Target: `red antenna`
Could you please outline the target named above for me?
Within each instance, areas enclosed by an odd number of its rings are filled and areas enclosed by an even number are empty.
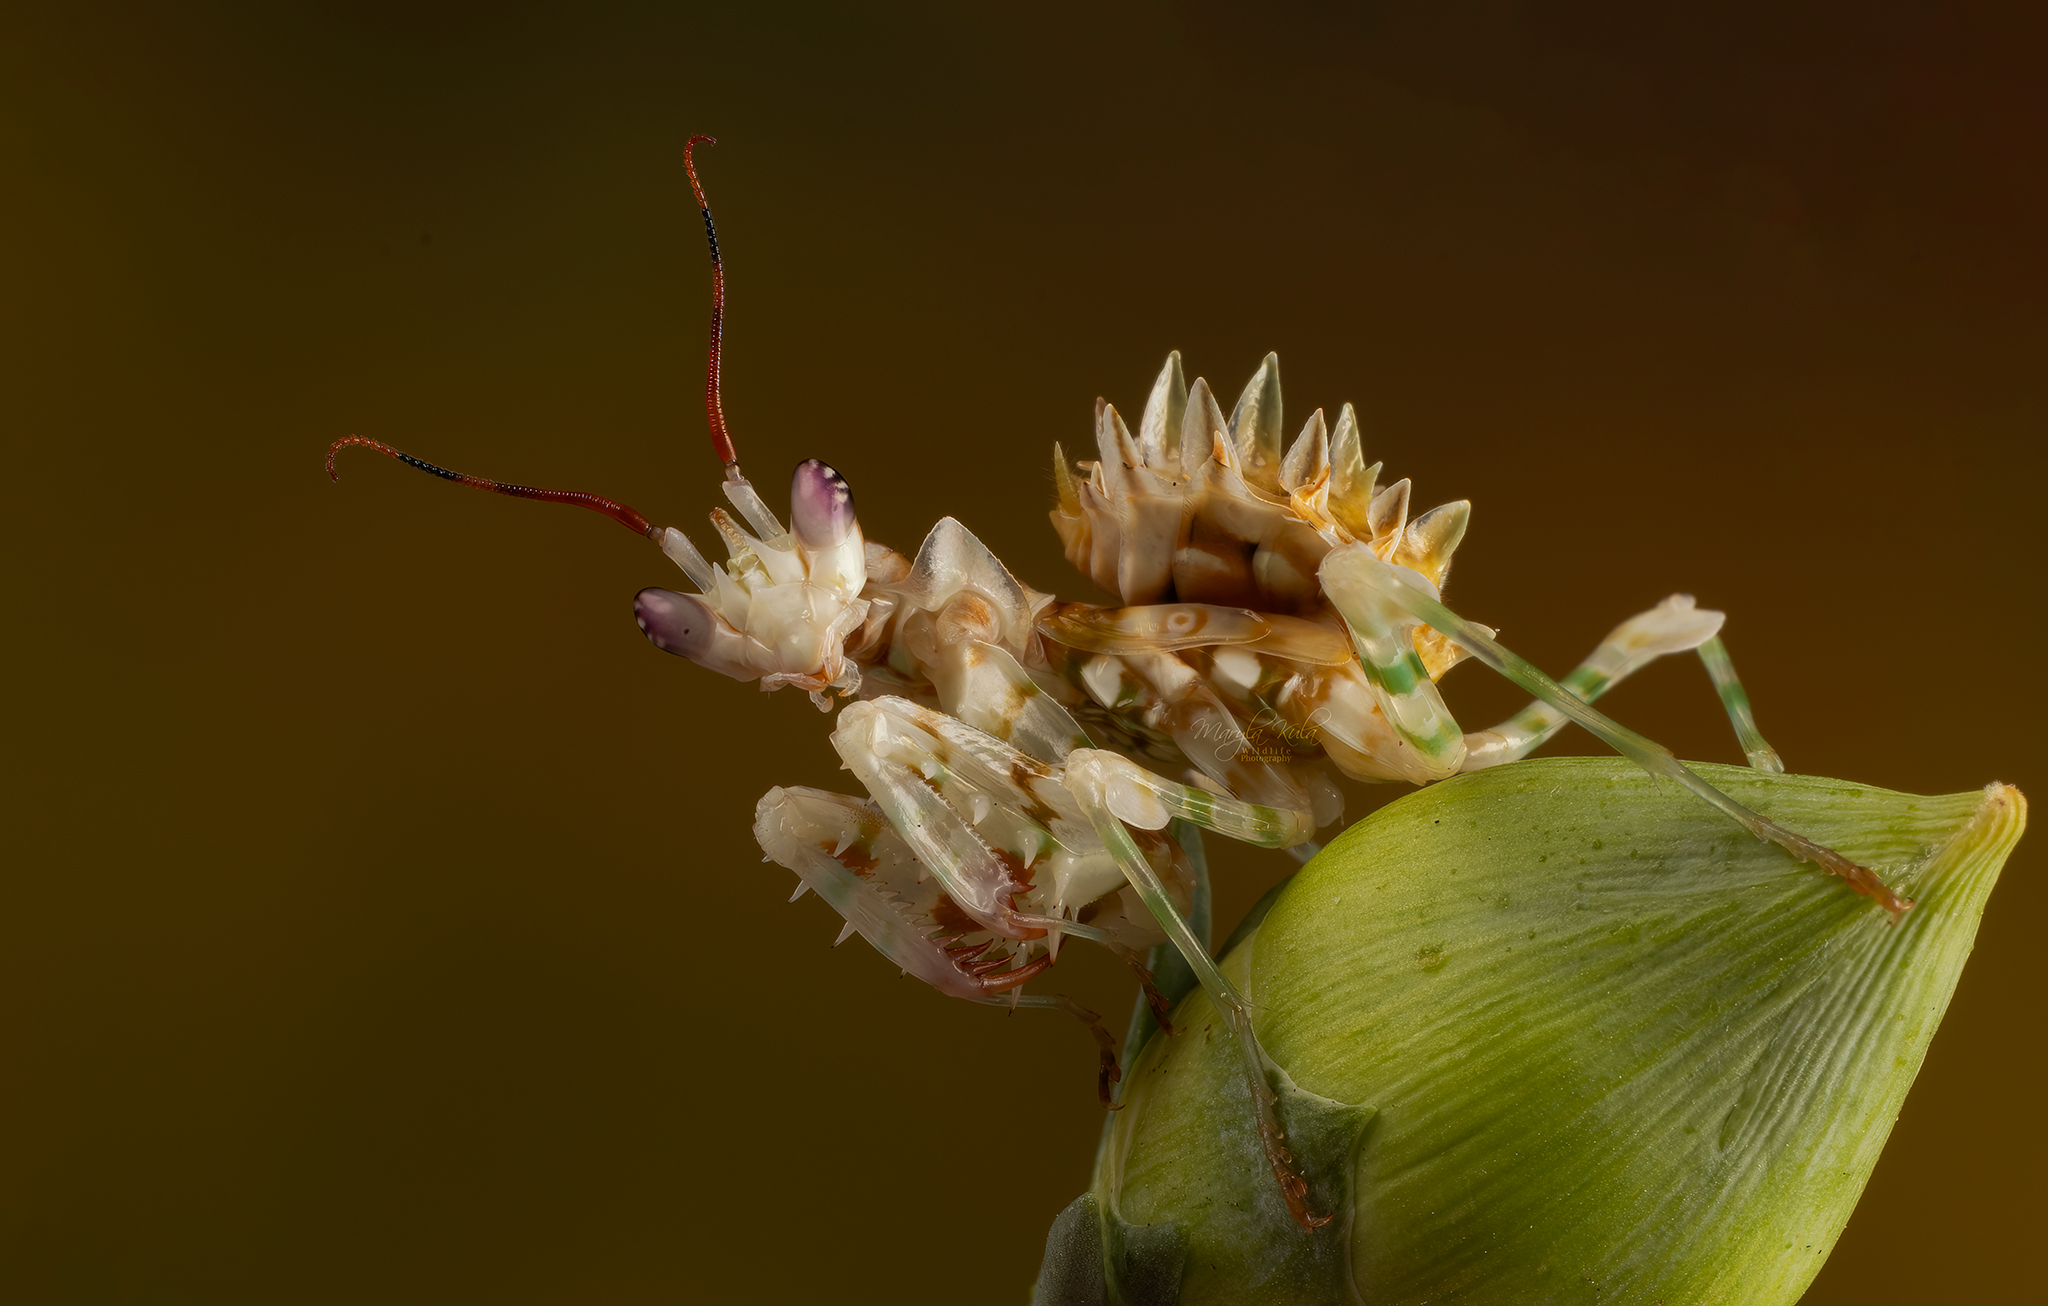
[[[703,189],[695,172],[692,152],[694,145],[700,142],[716,145],[715,137],[700,134],[690,137],[685,147],[686,171],[702,215],[709,245],[713,282],[712,305],[706,390],[706,410],[715,452],[724,466],[733,473],[737,466],[737,456],[723,416],[720,392],[720,367],[722,347],[722,322],[724,303],[724,284],[721,258],[713,221]]]
[[[657,528],[635,509],[607,498],[585,492],[543,489],[504,483],[460,473],[429,463],[372,439],[352,435],[336,440],[328,450],[327,467],[331,480],[339,481],[334,458],[342,448],[352,445],[363,446],[435,476],[474,488],[513,497],[581,506],[601,513],[640,535],[652,537]]]
[[[351,435],[335,441],[329,448],[326,465],[331,479],[339,481],[334,458],[343,447],[361,445],[435,476],[473,488],[523,499],[572,504],[601,513],[640,535],[652,538],[658,530],[637,510],[603,496],[577,491],[554,490],[504,483],[443,468],[366,437]],[[706,407],[714,448],[731,479],[738,479],[737,457],[723,417],[720,392],[724,287],[722,262],[709,206],[695,171],[692,150],[696,143],[716,144],[715,138],[707,135],[692,136],[685,145],[685,167],[704,220],[712,263],[713,293],[709,357],[706,388]]]

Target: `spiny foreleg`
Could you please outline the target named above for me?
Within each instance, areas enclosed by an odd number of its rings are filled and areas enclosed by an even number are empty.
[[[966,931],[940,880],[930,876],[873,802],[805,787],[771,789],[757,804],[754,832],[765,854],[800,877],[799,895],[812,890],[832,906],[846,922],[837,942],[856,932],[903,970],[951,997],[996,1001],[1051,965],[1050,956],[1028,958],[1007,939],[994,948],[960,944]]]
[[[757,840],[771,859],[799,875],[798,895],[815,890],[846,922],[836,943],[858,933],[894,964],[947,995],[994,1006],[1056,1008],[1076,1017],[1090,1032],[1099,1051],[1098,1096],[1105,1107],[1114,1106],[1112,1086],[1121,1078],[1114,1041],[1096,1014],[1063,995],[1024,995],[1018,990],[1053,964],[1050,953],[1027,959],[1014,941],[993,937],[963,943],[956,914],[947,911],[941,882],[927,874],[873,802],[809,788],[775,788],[758,802],[755,826]]]

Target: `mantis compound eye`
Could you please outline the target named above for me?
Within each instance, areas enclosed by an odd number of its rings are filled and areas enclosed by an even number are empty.
[[[817,459],[809,459],[798,465],[793,475],[790,494],[792,528],[801,546],[809,551],[833,548],[842,543],[855,525],[856,517],[851,491],[843,477],[828,465]]]
[[[740,679],[756,679],[760,673],[748,667],[744,658],[744,637],[723,622],[702,598],[651,586],[635,596],[634,609],[637,624],[656,648],[687,658],[709,669]]]
[[[637,624],[657,649],[687,657],[708,650],[717,617],[701,599],[665,589],[650,587],[635,595],[634,610]]]

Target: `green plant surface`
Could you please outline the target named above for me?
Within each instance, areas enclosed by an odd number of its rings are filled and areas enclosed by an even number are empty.
[[[1789,1304],[1818,1272],[1868,1178],[1968,957],[1982,908],[2025,821],[2025,801],[2010,787],[1926,799],[1834,780],[1702,765],[1702,774],[1743,802],[1860,860],[1918,903],[1901,920],[1619,759],[1561,758],[1481,771],[1405,797],[1355,825],[1302,870],[1222,963],[1254,1004],[1257,1032],[1277,1067],[1283,1123],[1330,1225],[1311,1235],[1292,1223],[1259,1153],[1248,1098],[1214,1009],[1198,991],[1176,1009],[1177,1036],[1151,1039],[1132,1067],[1089,1194],[1068,1216],[1067,1268],[1099,1257],[1105,1271],[1038,1301],[1616,1303]]]

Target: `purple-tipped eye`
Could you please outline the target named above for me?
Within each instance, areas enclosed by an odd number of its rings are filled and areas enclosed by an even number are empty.
[[[650,587],[636,595],[634,605],[636,621],[654,646],[664,651],[694,659],[708,651],[715,632],[718,618],[704,601],[696,596]]]
[[[817,459],[809,459],[798,465],[793,475],[791,490],[791,516],[794,533],[801,547],[812,550],[835,547],[844,541],[855,524],[856,516],[850,489],[843,478],[831,467]]]

